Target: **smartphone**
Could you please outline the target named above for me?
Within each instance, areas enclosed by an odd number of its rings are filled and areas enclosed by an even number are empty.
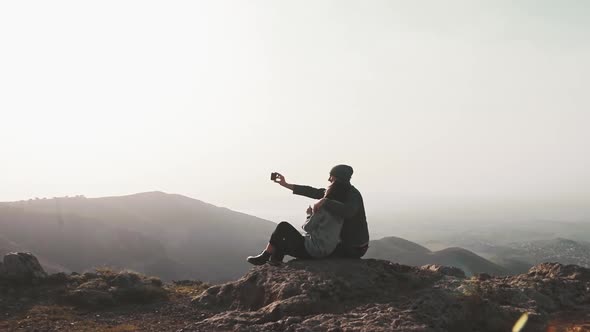
[[[272,172],[271,175],[271,181],[275,181],[277,177],[278,173],[274,172]]]

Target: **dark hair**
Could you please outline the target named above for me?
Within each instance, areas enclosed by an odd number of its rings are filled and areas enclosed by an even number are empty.
[[[344,203],[345,202],[351,187],[350,183],[346,181],[342,181],[338,179],[333,182],[328,188],[326,192],[326,198]]]

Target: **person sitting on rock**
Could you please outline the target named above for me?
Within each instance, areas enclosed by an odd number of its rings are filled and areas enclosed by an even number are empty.
[[[340,241],[330,255],[334,257],[359,258],[365,254],[368,248],[369,236],[363,200],[360,192],[349,183],[353,172],[352,166],[344,165],[336,165],[330,172],[329,181],[332,185],[336,183],[344,184],[347,192],[343,201],[330,198],[325,189],[318,189],[308,186],[288,184],[283,175],[277,174],[275,181],[284,187],[292,190],[293,194],[301,195],[319,200],[312,210],[316,212],[323,210],[333,216],[343,218],[343,222],[340,234]],[[270,259],[275,248],[274,241],[277,246],[281,242],[285,243],[287,238],[282,234],[289,234],[289,239],[293,238],[290,243],[298,244],[295,248],[300,250],[296,251],[291,248],[289,255],[302,258],[309,258],[309,251],[301,252],[301,239],[304,239],[295,228],[286,222],[281,222],[277,227],[266,249],[260,255],[247,257],[249,262],[256,265],[261,265]],[[310,221],[306,225],[310,230],[313,224],[308,225]],[[282,257],[277,253],[277,260]]]
[[[340,240],[340,235],[343,223],[343,218],[327,211],[325,207],[320,206],[316,204],[312,210],[311,205],[307,210],[307,219],[303,226],[307,234],[301,235],[297,229],[289,223],[284,221],[278,224],[275,230],[272,234],[268,244],[264,251],[257,256],[248,256],[247,261],[255,265],[261,265],[267,262],[275,265],[281,263],[285,255],[289,255],[294,257],[303,259],[328,257],[335,250]],[[328,188],[325,192],[324,198],[339,202],[344,202],[351,187],[349,183],[335,180]]]

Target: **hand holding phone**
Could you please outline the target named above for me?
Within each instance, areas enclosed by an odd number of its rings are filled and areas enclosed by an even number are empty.
[[[292,190],[294,189],[294,185],[292,185],[286,182],[286,178],[281,174],[277,172],[272,172],[271,175],[271,181],[272,181],[279,184],[284,187],[290,190]]]
[[[276,172],[272,172],[271,175],[270,179],[272,180],[270,181],[275,181],[276,183],[277,176],[280,174]]]
[[[277,172],[273,172],[272,174],[271,172],[271,180],[277,183],[282,184],[286,183],[285,178],[284,176]]]

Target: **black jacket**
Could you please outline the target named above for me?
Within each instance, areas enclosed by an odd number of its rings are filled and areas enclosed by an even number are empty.
[[[369,240],[368,228],[364,206],[362,197],[359,191],[352,185],[347,198],[344,203],[328,199],[325,203],[324,206],[328,211],[336,215],[345,218],[341,232],[341,245],[348,247],[360,247],[368,244]],[[324,188],[319,189],[308,186],[298,185],[293,185],[293,194],[300,195],[315,199],[320,199],[324,197],[325,192]]]

